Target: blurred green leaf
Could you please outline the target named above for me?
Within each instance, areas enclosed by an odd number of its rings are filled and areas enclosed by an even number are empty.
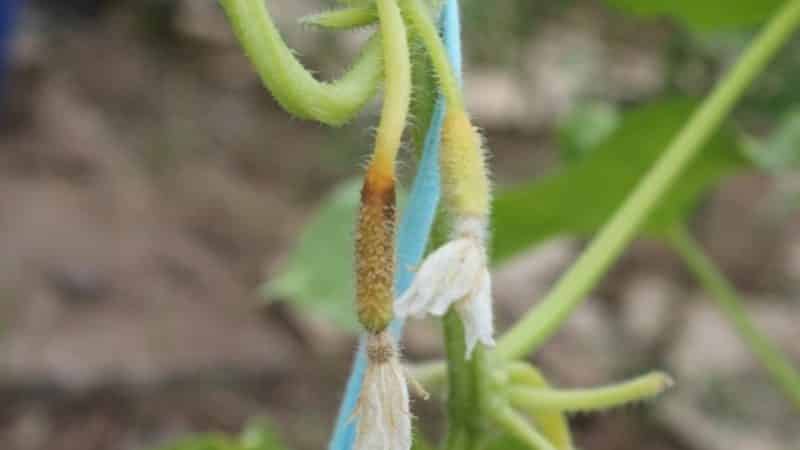
[[[800,163],[800,110],[792,110],[784,116],[772,134],[765,141],[752,141],[748,147],[749,154],[758,166],[766,170],[774,172],[798,167]]]
[[[241,446],[243,450],[285,450],[286,446],[279,440],[277,434],[273,431],[273,427],[264,419],[258,419],[247,425],[240,438]]]
[[[541,179],[500,192],[495,202],[493,222],[496,231],[493,252],[494,260],[500,260],[543,240],[561,234],[585,236],[592,234],[606,222],[666,148],[694,110],[695,102],[685,99],[672,99],[651,104],[624,114],[618,129],[580,161]],[[700,194],[712,187],[725,176],[751,164],[730,132],[724,131],[714,136],[669,191],[646,223],[644,232],[657,235],[685,216],[695,205]]]
[[[359,203],[361,180],[352,179],[339,185],[321,203],[321,207],[309,224],[303,231],[287,262],[276,277],[264,285],[263,292],[268,298],[284,298],[292,301],[292,304],[313,314],[328,319],[347,330],[358,330],[358,324],[350,303],[354,297],[353,264],[353,255],[355,219]]]
[[[784,0],[607,0],[610,4],[627,12],[646,17],[669,16],[682,22],[691,28],[704,31],[741,28],[755,26],[764,22],[772,16]]]
[[[563,162],[575,162],[585,156],[601,142],[607,138],[616,128],[619,122],[619,113],[613,105],[600,102],[591,102],[576,106],[560,126],[558,132],[558,139],[560,152]]]
[[[483,0],[462,0],[461,5],[464,29],[465,48],[472,54],[470,59],[481,63],[519,65],[522,61],[519,57],[521,51],[533,33],[538,30],[543,22],[571,6],[576,0],[548,0],[542,1],[520,0],[509,0],[502,2],[502,6],[496,2]]]
[[[210,434],[206,435],[202,435],[186,438],[168,446],[160,448],[159,450],[244,450],[235,441],[228,437],[221,435]]]
[[[286,447],[280,443],[276,436],[264,422],[259,420],[254,424],[248,426],[242,434],[241,439],[237,439],[220,434],[205,434],[189,437],[176,442],[168,446],[160,448],[159,450],[286,450]]]
[[[437,450],[437,447],[436,447],[426,440],[425,436],[418,430],[414,431],[412,445],[412,450]]]

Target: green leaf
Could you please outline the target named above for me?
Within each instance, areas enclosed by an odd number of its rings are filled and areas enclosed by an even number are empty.
[[[286,447],[278,440],[271,427],[267,426],[263,420],[259,421],[247,427],[238,440],[229,436],[215,433],[211,434],[202,434],[182,439],[165,447],[158,448],[161,450],[286,450]]]
[[[558,141],[562,160],[566,162],[575,162],[585,156],[601,142],[607,138],[616,128],[619,122],[619,113],[613,105],[600,102],[592,102],[579,105],[569,114],[559,128],[558,133]]]
[[[183,439],[175,443],[165,447],[160,448],[159,450],[243,450],[239,445],[230,438],[222,435],[212,434],[201,435]]]
[[[264,419],[258,419],[247,425],[242,434],[240,440],[242,450],[285,450],[286,446],[278,439],[277,434],[273,431],[273,427]]]
[[[717,30],[725,30],[757,26],[771,17],[784,2],[783,0],[607,0],[609,4],[629,13],[645,17],[669,16],[682,22],[691,28],[702,31]]]
[[[275,278],[264,285],[262,292],[269,298],[278,298],[291,300],[293,305],[310,313],[329,320],[348,330],[359,330],[356,317],[351,306],[354,296],[353,265],[353,255],[355,220],[359,202],[361,181],[353,179],[341,184],[321,202],[322,206],[302,233],[286,264]]]
[[[793,110],[786,114],[771,135],[763,142],[756,141],[752,142],[748,149],[750,155],[758,166],[766,170],[775,172],[800,167],[800,110]]]
[[[495,201],[493,223],[497,231],[493,241],[493,256],[498,260],[555,235],[571,235],[586,236],[595,232],[604,224],[664,151],[695,108],[695,102],[685,99],[673,99],[655,103],[626,113],[616,131],[578,162],[533,182],[501,191]],[[696,204],[700,195],[728,175],[749,165],[749,161],[731,133],[726,130],[714,136],[666,195],[659,206],[648,219],[644,229],[646,233],[658,235],[686,216]]]

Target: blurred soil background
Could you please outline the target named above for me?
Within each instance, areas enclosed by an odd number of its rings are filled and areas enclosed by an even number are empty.
[[[257,289],[276,272],[325,194],[339,182],[360,173],[375,120],[374,106],[351,126],[335,130],[289,118],[264,90],[231,34],[218,6],[207,0],[44,0],[28,2],[14,48],[0,136],[0,443],[3,450],[139,450],[163,444],[193,431],[238,432],[250,417],[266,416],[294,450],[322,449],[330,431],[356,339],[330,323],[293,310],[290,302],[266,302]],[[766,380],[765,374],[670,250],[655,242],[638,242],[590,299],[535,359],[557,385],[578,387],[610,382],[657,367],[673,373],[679,385],[660,401],[599,415],[579,415],[573,419],[580,447],[595,450],[762,450],[799,448],[798,414]],[[683,54],[688,37],[668,22],[635,22],[594,1],[548,2],[465,1],[468,55],[467,96],[494,152],[492,166],[499,186],[546,173],[558,160],[556,128],[575,106],[587,99],[626,105],[642,102],[673,86],[689,93],[703,94],[719,71],[702,58]],[[750,175],[729,180],[704,202],[694,227],[706,248],[747,297],[753,318],[796,359],[800,359],[800,215],[784,213],[780,193],[799,190],[796,175],[778,178]],[[497,271],[498,326],[502,330],[539,298],[580,250],[582,243],[562,238],[518,256]],[[356,52],[364,34],[334,35],[296,27],[295,19],[322,6],[316,0],[270,0],[269,4],[288,40],[323,77],[334,76]],[[405,345],[410,361],[439,356],[439,330],[434,323],[413,324]],[[416,402],[424,429],[441,428],[438,404]]]

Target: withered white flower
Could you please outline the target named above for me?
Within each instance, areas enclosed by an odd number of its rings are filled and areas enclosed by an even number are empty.
[[[419,269],[411,286],[395,303],[395,312],[402,317],[421,317],[425,315],[442,316],[454,305],[464,324],[468,359],[479,341],[487,346],[494,346],[491,278],[488,268],[485,241],[486,222],[472,217],[457,221],[455,229],[454,238],[427,257]]]
[[[370,335],[367,344],[368,365],[354,418],[358,420],[355,450],[410,450],[412,441],[410,408],[407,382],[397,354],[396,346],[386,331],[376,335]]]

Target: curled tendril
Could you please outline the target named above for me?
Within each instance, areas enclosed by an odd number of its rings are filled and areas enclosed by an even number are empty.
[[[264,84],[285,110],[300,118],[318,121],[333,126],[340,126],[350,121],[375,94],[383,73],[380,38],[374,35],[365,45],[358,59],[342,77],[332,82],[318,81],[301,63],[283,39],[262,0],[220,0],[238,39],[256,68]]]

